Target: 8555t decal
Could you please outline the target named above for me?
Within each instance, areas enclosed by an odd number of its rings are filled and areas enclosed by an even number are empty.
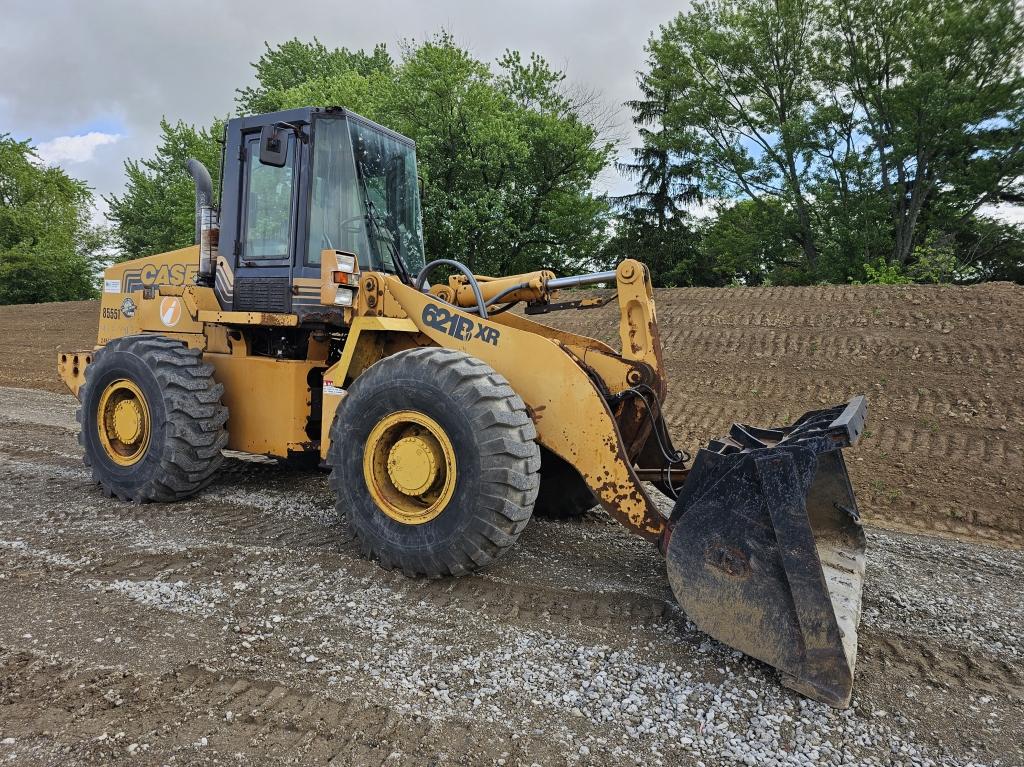
[[[428,326],[445,333],[460,341],[478,340],[497,346],[500,336],[500,331],[481,322],[475,321],[444,307],[433,304],[427,304],[422,311],[422,321]]]

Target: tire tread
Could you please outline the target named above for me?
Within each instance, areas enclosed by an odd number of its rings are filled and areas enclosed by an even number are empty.
[[[163,394],[167,420],[165,431],[167,443],[156,473],[140,487],[131,490],[105,476],[101,468],[92,461],[87,450],[83,460],[91,469],[93,478],[102,488],[105,495],[139,503],[156,502],[173,502],[187,498],[209,485],[223,460],[223,451],[228,441],[227,422],[229,410],[220,402],[225,388],[213,379],[214,366],[202,362],[202,351],[187,347],[183,342],[152,334],[141,334],[114,339],[96,353],[93,363],[86,368],[81,401],[86,402],[91,369],[107,350],[130,352],[146,362],[160,385]],[[85,422],[84,407],[79,407],[76,417],[81,427]],[[79,430],[79,443],[86,449],[84,428]]]
[[[516,394],[506,379],[484,362],[458,351],[433,347],[425,347],[399,353],[380,361],[363,373],[350,389],[349,398],[361,382],[372,386],[374,377],[394,375],[394,369],[411,363],[430,369],[431,378],[440,383],[472,421],[474,430],[480,437],[482,490],[475,517],[458,544],[442,550],[407,555],[401,562],[395,561],[393,554],[356,520],[350,518],[350,526],[363,556],[376,560],[386,569],[399,569],[408,576],[433,577],[464,575],[490,565],[513,545],[530,519],[539,488],[540,451],[535,427],[520,396]],[[329,481],[338,501],[340,515],[347,512],[341,505],[339,490],[343,480],[337,468],[344,445],[341,435],[343,408],[339,408],[331,429],[332,442],[327,461],[334,467]]]

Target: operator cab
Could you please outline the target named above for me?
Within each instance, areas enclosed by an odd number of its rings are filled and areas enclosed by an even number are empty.
[[[227,124],[221,194],[219,252],[215,288],[219,301],[226,310],[298,313],[300,321],[330,321],[333,310],[320,304],[320,255],[325,248],[355,253],[362,269],[415,275],[425,264],[415,144],[409,139],[345,109],[310,107],[230,120]]]

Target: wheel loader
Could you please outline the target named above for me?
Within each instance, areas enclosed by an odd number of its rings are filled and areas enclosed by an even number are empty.
[[[58,355],[58,372],[79,401],[80,442],[94,479],[108,497],[139,503],[177,501],[211,484],[227,449],[328,467],[338,514],[346,518],[364,556],[412,577],[464,576],[486,567],[510,550],[534,513],[566,517],[599,504],[611,517],[655,546],[665,556],[669,584],[683,611],[703,632],[780,670],[784,684],[829,706],[846,707],[851,699],[866,541],[841,450],[858,442],[867,412],[864,397],[806,414],[791,425],[765,429],[741,423],[691,456],[674,448],[663,411],[668,388],[650,275],[643,263],[625,259],[612,271],[562,277],[549,270],[499,277],[478,275],[450,258],[425,263],[415,145],[409,139],[344,109],[311,107],[229,120],[225,130],[221,195],[215,204],[209,172],[194,159],[187,164],[196,186],[195,246],[113,265],[104,273],[97,346]],[[613,300],[618,303],[620,348],[543,324],[546,313],[584,311]],[[599,299],[568,289],[602,284],[614,290]]]

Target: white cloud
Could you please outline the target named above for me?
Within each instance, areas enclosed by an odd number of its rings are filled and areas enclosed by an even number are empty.
[[[42,143],[37,146],[36,150],[40,160],[46,164],[80,163],[92,160],[97,148],[106,145],[115,144],[122,138],[120,134],[115,134],[93,131],[82,135],[61,136]]]

